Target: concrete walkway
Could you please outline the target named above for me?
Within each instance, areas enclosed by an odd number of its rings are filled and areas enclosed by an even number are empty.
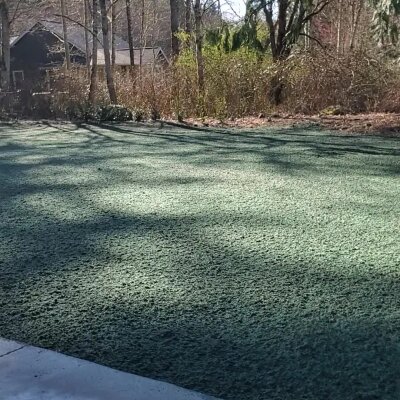
[[[90,362],[63,355],[59,353],[6,340],[0,339],[0,400],[129,400],[209,400],[216,399],[166,383],[122,372]]]

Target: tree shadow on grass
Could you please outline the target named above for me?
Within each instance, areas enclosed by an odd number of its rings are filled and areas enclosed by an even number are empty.
[[[164,380],[229,399],[371,399],[397,399],[400,362],[398,333],[400,322],[397,313],[400,289],[397,275],[367,269],[363,272],[342,269],[340,257],[335,265],[326,266],[318,262],[301,262],[300,253],[290,253],[282,260],[279,253],[283,248],[272,248],[264,243],[253,252],[245,251],[240,240],[227,245],[208,235],[204,227],[207,220],[220,216],[180,218],[108,215],[99,220],[67,224],[48,222],[28,233],[19,232],[20,244],[33,238],[31,255],[23,246],[11,252],[22,255],[10,261],[9,270],[2,268],[2,335],[57,350],[131,372]],[[130,249],[118,243],[117,237],[125,238],[129,234]]]
[[[400,155],[400,150],[395,146],[383,147],[375,145],[374,142],[385,143],[385,139],[378,137],[371,136],[363,137],[361,135],[353,136],[336,135],[332,133],[325,134],[315,129],[307,128],[287,128],[247,130],[234,130],[206,128],[196,129],[197,134],[190,133],[192,129],[179,126],[175,129],[171,130],[164,130],[161,128],[158,133],[154,128],[142,134],[149,136],[175,142],[192,143],[206,146],[210,145],[215,146],[221,145],[223,148],[231,146],[235,148],[238,146],[244,146],[245,150],[247,144],[257,146],[261,145],[264,150],[274,147],[289,145],[302,146],[307,148],[323,155],[337,154],[356,153],[372,155]],[[96,127],[125,135],[138,135],[137,127],[121,126],[113,124],[109,125],[105,124]],[[393,142],[400,142],[396,138],[392,138]],[[87,128],[90,125],[83,125]],[[110,136],[109,140],[114,140]]]
[[[164,380],[229,399],[343,400],[399,399],[399,306],[398,253],[395,240],[398,229],[392,221],[399,207],[398,189],[392,182],[396,169],[397,141],[337,138],[302,132],[228,134],[149,131],[141,127],[127,133],[94,127],[50,133],[43,136],[10,134],[0,158],[0,334],[129,371]],[[340,153],[330,157],[333,146]],[[282,175],[291,179],[281,183]]]
[[[370,169],[374,173],[397,174],[399,167],[391,157],[398,157],[400,153],[397,139],[385,139],[374,137],[353,137],[325,134],[314,130],[292,129],[237,131],[216,131],[210,128],[205,132],[193,132],[179,128],[163,129],[139,125],[92,125],[86,124],[74,125],[67,129],[61,126],[48,123],[42,133],[38,132],[34,136],[45,135],[40,146],[46,152],[49,147],[57,150],[68,149],[75,152],[76,159],[71,159],[71,163],[87,162],[89,156],[95,162],[95,155],[81,150],[88,149],[106,148],[115,149],[114,154],[106,154],[106,159],[118,157],[115,150],[119,147],[124,150],[130,149],[130,154],[123,152],[125,156],[136,157],[153,156],[174,157],[189,165],[206,166],[228,166],[234,164],[257,164],[262,166],[275,168],[285,173],[295,174],[304,172],[325,173],[335,170],[339,171],[342,158],[344,165],[361,171]],[[46,136],[53,135],[59,133],[58,140],[45,143]],[[0,126],[0,132],[9,130],[9,126]],[[379,164],[375,161],[380,157]]]
[[[370,168],[374,173],[396,174],[399,167],[391,160],[390,165],[377,164],[375,157],[398,157],[400,152],[397,139],[384,139],[376,137],[344,136],[326,134],[314,130],[296,129],[263,130],[251,131],[225,131],[209,129],[201,132],[192,132],[185,130],[166,130],[154,128],[150,129],[125,126],[109,125],[102,126],[85,126],[94,136],[98,135],[104,141],[116,141],[134,145],[136,141],[147,140],[145,147],[159,155],[179,157],[184,162],[197,165],[230,165],[234,161],[238,163],[254,163],[268,167],[272,167],[287,173],[295,174],[305,172],[320,173],[326,173],[330,170],[341,168],[336,164],[332,167],[332,162],[343,160],[352,163],[349,167],[364,172]]]

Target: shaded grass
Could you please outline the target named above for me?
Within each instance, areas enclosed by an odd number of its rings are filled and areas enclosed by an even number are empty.
[[[61,351],[124,370],[164,380],[228,399],[398,399],[400,395],[398,373],[400,369],[399,314],[400,219],[399,140],[374,137],[347,137],[311,130],[187,131],[173,127],[115,126],[4,126],[0,130],[0,335]]]

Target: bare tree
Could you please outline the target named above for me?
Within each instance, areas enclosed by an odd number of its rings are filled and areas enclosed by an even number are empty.
[[[192,17],[192,1],[190,0],[185,0],[185,29],[186,33],[190,33],[192,29],[191,19]]]
[[[359,29],[361,16],[364,8],[364,0],[354,0],[351,4],[351,24],[350,35],[349,50],[353,50],[355,45],[358,32]]]
[[[269,31],[269,38],[268,43],[274,60],[278,61],[286,59],[291,53],[293,47],[298,41],[300,37],[308,36],[305,32],[305,27],[313,18],[319,14],[329,5],[332,0],[297,0],[293,1],[289,0],[247,0],[247,14],[245,20],[247,26],[256,28],[258,20],[264,13],[266,23]],[[308,37],[311,39],[316,40],[314,37]]]
[[[339,5],[337,23],[337,35],[336,48],[337,54],[340,54],[343,46],[343,41],[342,43],[343,36],[342,32],[343,22],[343,0],[339,0]]]
[[[178,0],[170,0],[170,7],[171,29],[171,54],[173,58],[176,58],[179,54],[179,40],[177,35],[179,31],[179,4]]]
[[[337,55],[344,55],[366,40],[369,40],[368,35],[371,31],[371,21],[372,11],[367,0],[332,0],[329,5],[325,8],[321,14],[315,17],[313,21],[314,33],[319,40],[323,42],[324,46],[335,50]]]
[[[114,67],[116,62],[116,45],[115,41],[116,31],[116,23],[117,17],[116,6],[116,2],[115,0],[111,0],[111,63],[112,67]]]
[[[85,39],[85,45],[86,65],[88,77],[90,77],[90,50],[89,45],[90,47],[89,36],[89,9],[88,0],[83,0],[84,14],[84,23],[85,29],[84,28]]]
[[[103,46],[105,65],[105,71],[108,90],[111,103],[116,104],[117,102],[117,98],[114,81],[113,73],[111,65],[110,45],[109,24],[108,17],[107,13],[106,0],[99,0],[100,11],[101,15],[101,22],[103,41]]]
[[[142,71],[143,55],[143,49],[145,46],[145,35],[146,15],[145,4],[145,0],[141,0],[140,19],[140,44],[141,50],[139,56],[139,70],[140,76]]]
[[[66,19],[67,13],[65,0],[60,0],[60,6],[63,30],[63,35],[64,47],[65,55],[66,69],[69,70],[71,69],[71,64],[70,53],[68,37],[67,18]]]
[[[126,8],[127,28],[127,32],[129,48],[130,60],[131,66],[135,66],[134,55],[134,45],[133,40],[132,19],[132,11],[131,0],[126,0]]]
[[[98,39],[97,41],[98,35],[98,0],[92,0],[92,43],[91,72],[89,94],[89,103],[94,104],[96,100],[96,95],[98,83]]]
[[[10,27],[9,8],[7,3],[4,0],[0,2],[1,24],[1,34],[2,38],[1,49],[2,54],[1,65],[1,87],[6,90],[9,89],[11,80],[10,61]]]
[[[203,12],[202,7],[201,0],[195,0],[194,4],[195,38],[196,53],[197,69],[197,73],[199,94],[202,96],[204,93],[204,86],[205,82],[204,71],[203,45],[203,39],[202,20]]]
[[[221,4],[213,0],[207,0],[203,1],[199,0],[193,0],[194,27],[194,35],[196,56],[198,87],[200,97],[203,97],[204,93],[205,83],[204,58],[203,53],[203,41],[204,37],[203,26],[203,19],[209,9]],[[189,18],[189,15],[186,17]],[[191,9],[190,12],[191,15]]]
[[[250,36],[255,45],[260,45],[256,34],[259,19],[263,13],[269,31],[268,46],[271,50],[273,61],[279,62],[287,59],[290,55],[294,46],[299,40],[300,36],[319,41],[315,38],[310,36],[306,28],[310,21],[324,10],[329,4],[333,0],[247,0],[247,13],[244,27],[253,33],[247,36],[247,41]],[[271,78],[269,96],[272,103],[278,106],[281,102],[284,85],[280,78],[280,74],[278,73]]]

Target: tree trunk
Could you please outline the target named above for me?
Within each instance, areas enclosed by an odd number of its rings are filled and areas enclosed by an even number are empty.
[[[286,53],[288,52],[287,43],[287,17],[288,9],[289,3],[288,5],[288,0],[281,0],[279,4],[278,17],[278,30],[276,43],[277,51],[277,56],[279,59],[283,59],[287,57]]]
[[[269,100],[274,106],[278,106],[282,103],[282,99],[284,87],[284,85],[280,78],[280,73],[279,69],[276,73],[270,80]]]
[[[306,34],[304,42],[305,50],[309,50],[311,46],[310,38],[311,36],[311,21],[309,21],[305,24],[304,28],[305,36]]]
[[[111,0],[112,4],[111,5],[111,63],[113,68],[115,67],[116,59],[116,44],[115,40],[116,32],[116,8],[115,1]]]
[[[202,9],[200,0],[195,0],[194,10],[195,22],[195,34],[196,54],[197,68],[198,84],[198,88],[200,96],[204,96],[204,88],[205,84],[204,71],[203,46],[202,23]]]
[[[112,104],[117,104],[117,98],[111,65],[110,45],[109,30],[109,25],[107,13],[106,0],[99,0],[100,9],[101,15],[101,21],[103,41],[103,46],[105,65],[105,71],[107,84],[110,100]]]
[[[192,0],[185,0],[185,32],[189,34],[192,30],[191,22],[192,10]]]
[[[11,80],[10,61],[10,23],[8,6],[3,0],[0,4],[1,21],[2,45],[2,54],[1,77],[1,87],[7,91],[10,87]]]
[[[275,61],[278,58],[276,42],[276,30],[273,15],[272,3],[264,6],[263,9],[268,27],[269,33],[269,38],[272,56]]]
[[[140,41],[139,62],[139,73],[141,77],[142,72],[143,54],[145,30],[145,0],[141,0],[141,7],[140,28]]]
[[[343,0],[339,0],[338,20],[337,25],[337,31],[336,46],[337,54],[340,54],[341,52],[341,48],[342,32],[342,28],[343,8]]]
[[[131,0],[126,0],[126,16],[127,20],[128,38],[129,47],[130,61],[132,67],[133,67],[135,62],[134,59],[134,45],[133,41],[132,20],[132,13]]]
[[[179,40],[177,36],[177,35],[179,31],[179,5],[178,0],[170,0],[170,12],[171,34],[171,50],[172,58],[175,59],[179,54]]]
[[[65,55],[66,69],[69,70],[71,69],[71,64],[70,53],[68,37],[68,32],[66,16],[67,15],[66,6],[65,0],[60,0],[60,4],[62,20],[63,36]]]
[[[89,33],[88,29],[90,29],[89,24],[89,9],[88,0],[83,0],[84,12],[84,19],[85,31],[84,29],[85,37],[85,47],[86,63],[87,73],[88,79],[90,76],[90,50],[89,37]]]
[[[353,6],[353,14],[352,21],[351,34],[349,46],[350,50],[353,50],[355,45],[360,19],[363,9],[363,0],[359,0],[358,3],[358,7],[353,3],[352,8]]]
[[[92,41],[93,41],[92,46],[92,55],[91,59],[92,63],[91,68],[90,87],[89,92],[89,101],[93,106],[96,100],[98,77],[98,14],[98,5],[97,0],[92,0],[92,30],[93,34]]]

